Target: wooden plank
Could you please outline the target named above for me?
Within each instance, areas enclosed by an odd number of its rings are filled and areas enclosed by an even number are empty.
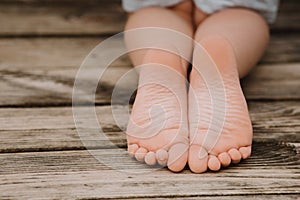
[[[2,198],[11,198],[16,197],[24,199],[31,198],[57,198],[67,197],[72,199],[85,198],[116,198],[159,197],[169,197],[206,196],[253,195],[257,194],[261,195],[268,194],[272,195],[276,194],[280,195],[287,194],[299,194],[299,175],[295,174],[297,172],[292,170],[275,169],[259,170],[255,173],[243,169],[233,170],[228,169],[228,174],[216,173],[209,173],[198,175],[188,172],[175,174],[166,170],[160,171],[153,170],[153,173],[136,174],[132,174],[117,172],[109,170],[86,171],[74,172],[60,172],[7,175],[0,176],[1,190],[0,188]]]
[[[90,52],[94,48],[103,41],[107,37],[88,37],[86,38],[25,38],[16,38],[10,39],[4,38],[0,39],[0,69],[11,69],[20,70],[25,69],[30,70],[34,69],[45,70],[49,70],[52,68],[54,71],[59,70],[63,70],[71,68],[74,69],[73,76],[84,60],[84,59]],[[130,63],[128,59],[122,57],[114,62],[113,65],[129,65]],[[118,45],[121,39],[116,39],[111,42],[109,51],[118,48]],[[93,60],[101,64],[101,60],[99,60],[100,55],[94,55]]]
[[[276,100],[293,99],[299,99],[300,91],[300,64],[297,63],[293,64],[285,64],[267,65],[259,66],[255,68],[251,71],[249,75],[242,80],[242,87],[247,100],[270,99]]]
[[[40,106],[63,105],[71,105],[74,79],[77,71],[73,68],[39,68],[28,68],[24,67],[24,69],[5,69],[0,70],[1,83],[0,92],[0,106],[4,107],[13,106]],[[300,84],[299,80],[300,76],[300,63],[292,64],[262,65],[254,69],[242,82],[245,95],[248,100],[272,99],[281,100],[295,100],[300,99],[300,94],[299,92]],[[132,68],[129,66],[125,67],[121,66],[111,66],[102,79],[96,94],[96,104],[110,104],[111,100],[111,95],[115,85],[120,78]],[[122,84],[122,92],[130,91],[130,89],[135,88],[137,84],[137,79],[131,79]],[[118,101],[129,101],[121,93]],[[86,84],[92,84],[87,75]],[[92,69],[87,72],[93,74],[96,70]],[[82,102],[87,102],[83,98]]]
[[[0,74],[1,78],[0,101],[0,106],[33,106],[56,105],[70,105],[74,79],[77,71],[81,63],[90,50],[103,39],[88,38],[82,39],[65,39],[50,38],[46,39],[4,39],[0,40],[0,46],[4,46],[0,52]],[[298,92],[300,75],[298,63],[293,64],[279,64],[270,68],[264,65],[257,68],[249,75],[243,83],[246,96],[249,99],[299,99],[300,92]],[[115,61],[108,70],[98,94],[96,103],[101,104],[106,104],[110,103],[110,95],[114,85],[119,78],[130,69],[130,64],[128,58],[123,56]],[[279,39],[275,37],[265,57],[265,62],[290,61],[300,59],[296,46],[284,54],[288,46],[283,38]],[[101,60],[95,56],[93,62],[101,64]],[[117,42],[112,44],[112,49],[117,48]],[[137,84],[131,81],[129,85],[134,86]],[[282,49],[282,51],[276,51],[272,49]],[[299,39],[293,44],[295,44],[300,43]],[[292,44],[292,36],[289,44]],[[126,84],[125,88],[131,87]],[[294,38],[299,38],[295,34]],[[91,73],[95,73],[91,69]]]
[[[38,151],[68,150],[73,149],[84,149],[85,147],[76,131],[73,117],[71,107],[51,107],[49,108],[10,108],[0,109],[0,152],[15,152]],[[249,102],[249,108],[254,130],[254,138],[256,142],[279,142],[296,143],[300,141],[300,103],[297,101],[282,101],[280,102]],[[125,134],[121,130],[125,130],[128,116],[124,112],[124,106],[118,106],[115,111],[122,120],[117,124],[112,113],[110,106],[101,106],[96,108],[98,118],[105,135],[103,136],[98,133],[94,133],[92,129],[85,129],[90,132],[91,136],[98,139],[94,141],[85,139],[89,143],[85,143],[87,148],[91,149],[100,148],[112,148],[116,147],[125,148],[126,146]],[[87,114],[83,114],[82,119],[90,119]],[[82,111],[87,108],[81,107]]]
[[[0,53],[0,69],[12,69],[16,70],[25,69],[35,69],[45,70],[51,67],[54,70],[61,70],[71,68],[77,69],[80,66],[84,59],[94,47],[102,42],[107,37],[92,38],[94,37],[88,37],[86,38],[34,38],[26,39],[22,38],[8,39],[0,39],[0,44],[1,48]],[[299,34],[272,34],[270,44],[261,62],[262,63],[273,63],[300,62],[300,56],[298,52],[300,51],[300,38]],[[122,57],[116,60],[112,65],[130,65],[130,60],[126,57]],[[117,38],[112,42],[109,50],[117,49],[121,38]],[[99,59],[99,55],[94,55],[93,59],[101,64],[101,60]]]
[[[300,40],[299,33],[292,34],[284,33],[277,33],[271,35],[270,43],[268,48],[264,56],[261,61],[261,62],[268,63],[279,63],[294,62],[298,62],[299,58],[299,53],[297,53],[300,49]]]
[[[6,153],[0,153],[0,175],[11,174],[39,173],[62,172],[71,172],[105,170],[115,170],[129,172],[125,170],[140,170],[153,171],[153,169],[159,170],[157,167],[149,167],[128,157],[126,149],[122,148],[115,148],[113,149],[81,150],[58,151],[38,152]],[[261,141],[259,142],[254,142],[252,154],[250,159],[244,160],[239,165],[232,164],[231,168],[224,170],[225,174],[233,172],[239,169],[244,170],[245,173],[253,172],[257,177],[268,176],[271,174],[262,174],[259,170],[265,171],[275,169],[284,169],[291,174],[297,170],[300,166],[299,153],[295,147],[286,143],[270,142]],[[280,176],[282,178],[287,178],[287,176]],[[114,162],[109,162],[110,159]],[[224,174],[220,174],[222,177]],[[239,177],[241,174],[237,174]]]
[[[114,1],[103,0],[99,1],[94,0],[84,1],[68,1],[70,0],[59,1],[55,0],[29,1],[24,0],[10,1],[5,0],[1,2],[0,11],[0,24],[1,28],[0,32],[0,36],[4,36],[21,35],[25,36],[32,35],[93,35],[110,34],[122,31],[125,21],[126,15],[121,6],[120,0]],[[300,21],[300,15],[298,14],[300,10],[299,2],[294,0],[285,0],[281,2],[280,10],[277,22],[272,27],[273,31],[292,30],[300,30],[299,19]]]
[[[123,27],[126,16],[125,12],[122,10],[120,1],[105,1],[99,2],[95,1],[74,3],[75,2],[69,3],[64,2],[60,3],[58,1],[54,2],[29,2],[18,3],[16,2],[1,4],[0,9],[0,23],[1,27],[0,36],[9,36],[14,35],[18,36],[43,35],[81,35],[86,34],[90,35],[109,34],[119,32]]]

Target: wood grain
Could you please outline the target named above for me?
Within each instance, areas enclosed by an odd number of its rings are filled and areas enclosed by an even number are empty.
[[[295,175],[296,170],[271,169],[260,169],[255,172],[251,170],[229,169],[227,174],[220,173],[216,174],[212,173],[197,175],[186,172],[175,175],[167,170],[159,171],[152,170],[152,173],[132,174],[117,172],[109,170],[86,171],[74,172],[61,172],[25,174],[7,175],[0,176],[0,182],[3,183],[1,187],[1,196],[4,198],[20,197],[25,198],[47,198],[51,195],[51,198],[62,198],[67,196],[69,198],[107,198],[166,197],[208,196],[251,195],[259,193],[260,195],[267,194],[276,194],[280,195],[287,194],[295,194],[299,193],[299,175]]]
[[[76,131],[72,111],[70,107],[29,108],[10,108],[0,109],[0,152],[15,152],[38,151],[53,151],[90,148],[89,149],[118,147],[125,148],[126,144],[125,135],[123,131],[126,127],[128,116],[126,113],[126,107],[122,106],[118,106],[114,111],[121,120],[116,121],[114,117],[110,106],[101,106],[96,108],[98,116],[98,120],[105,134],[103,135],[96,131],[92,124],[87,124],[91,119],[87,112],[85,107],[80,108],[83,114],[80,117],[80,123],[77,127],[85,131],[79,135]],[[272,141],[294,143],[300,142],[300,103],[297,101],[282,101],[278,102],[249,102],[249,108],[254,130],[254,140],[258,142]],[[85,140],[85,147],[81,142]]]
[[[0,69],[12,69],[16,70],[31,69],[40,70],[46,72],[52,69],[54,71],[58,70],[58,71],[72,68],[77,70],[91,50],[108,37],[102,37],[96,38],[88,37],[86,38],[32,38],[28,39],[20,38],[9,39],[5,38],[0,39],[0,46],[2,47],[0,50]],[[273,34],[271,37],[270,45],[260,63],[264,63],[274,64],[272,63],[300,62],[300,56],[298,52],[300,51],[300,38],[299,34]],[[124,56],[116,60],[111,66],[126,66],[130,65],[130,60]],[[119,45],[122,40],[121,38],[116,38],[111,40],[110,48],[106,51],[112,51],[119,48]],[[100,54],[94,54],[91,58],[90,62],[98,62],[100,66],[101,64]]]
[[[126,13],[122,10],[120,1],[95,1],[71,3],[64,2],[60,3],[59,1],[53,2],[48,1],[40,2],[39,1],[33,2],[22,2],[24,3],[16,2],[2,4],[0,8],[0,23],[1,27],[0,36],[30,36],[34,35],[38,36],[45,35],[82,35],[86,34],[91,35],[97,35],[101,34],[104,35],[116,33],[122,30],[126,17]]]
[[[0,94],[0,107],[41,106],[64,105],[71,105],[74,80],[75,75],[77,71],[73,68],[63,68],[59,69],[55,68],[25,68],[23,69],[20,68],[16,70],[10,69],[4,70],[0,70],[1,83]],[[262,99],[271,100],[296,100],[300,98],[300,91],[299,93],[300,84],[299,80],[300,76],[300,66],[298,62],[293,64],[261,65],[254,69],[242,82],[243,89],[247,100],[258,100]],[[111,96],[114,86],[123,75],[131,69],[130,65],[126,67],[116,66],[108,68],[99,85],[96,94],[96,104],[101,105],[110,104],[111,100]],[[130,100],[124,95],[137,87],[137,78],[127,78],[121,86],[118,102],[121,103]],[[87,75],[86,79],[83,83],[91,86],[89,88],[95,87]],[[90,69],[86,72],[92,74],[97,70]],[[78,102],[88,102],[83,99]]]
[[[0,36],[12,36],[55,35],[63,36],[64,35],[103,35],[110,34],[122,31],[126,19],[126,15],[121,6],[120,0],[115,1],[101,0],[97,1],[93,0],[85,1],[72,1],[67,0],[61,1],[54,0],[30,1],[23,0],[11,1],[3,0],[0,9],[0,24],[1,28],[0,32]],[[280,31],[284,30],[289,31],[293,31],[300,30],[299,22],[300,18],[298,14],[300,10],[299,2],[294,0],[285,0],[281,2],[279,14],[277,22],[272,27],[272,31]]]
[[[0,53],[0,75],[1,79],[0,100],[0,106],[19,106],[70,105],[74,79],[78,69],[85,57],[92,48],[105,38],[82,38],[78,39],[56,38],[38,39],[0,39],[0,46],[2,46]],[[245,92],[247,99],[299,99],[299,81],[300,74],[299,69],[300,57],[299,50],[300,38],[298,34],[292,34],[288,36],[278,34],[273,37],[260,67],[256,68],[243,82]],[[125,73],[131,69],[130,63],[127,57],[123,56],[112,63],[108,70],[98,91],[96,104],[109,104],[111,92],[117,80]],[[99,55],[93,55],[90,63],[102,65]],[[119,39],[112,43],[110,51],[118,48],[117,44],[121,40]],[[136,83],[128,81],[129,85],[125,84],[124,88],[136,87]],[[298,60],[298,63],[290,64],[286,64],[286,62],[294,62]],[[93,69],[89,73],[94,74]],[[269,74],[274,74],[270,78]]]
[[[300,92],[299,87],[300,89],[300,66],[297,62],[293,64],[278,64],[258,66],[251,71],[249,75],[242,80],[242,87],[245,95],[248,100],[270,99],[275,100],[299,99]]]
[[[140,170],[144,170],[148,171],[154,169],[158,169],[158,166],[153,167],[149,167],[144,164],[129,158],[125,148],[118,149],[114,148],[112,149],[98,149],[80,150],[35,152],[3,153],[0,154],[0,160],[1,164],[0,175],[13,174],[39,173],[60,172],[71,172],[103,170]],[[291,169],[293,173],[295,170],[299,168],[300,161],[297,153],[298,149],[288,143],[279,143],[275,141],[254,141],[252,154],[250,159],[244,160],[238,165],[231,164],[233,171],[240,169],[252,171],[258,176],[264,176],[257,170],[278,169]],[[239,176],[245,172],[241,172],[236,175],[231,176]],[[223,172],[230,172],[230,168]],[[108,161],[112,159],[112,163]],[[225,175],[221,173],[220,176]]]

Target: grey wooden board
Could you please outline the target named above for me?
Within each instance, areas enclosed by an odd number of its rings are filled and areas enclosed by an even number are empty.
[[[112,115],[112,111],[110,106],[101,106],[96,108],[99,122],[105,134],[101,134],[94,130],[98,127],[81,120],[77,127],[84,131],[79,135],[75,128],[74,120],[71,107],[28,108],[4,108],[0,109],[0,152],[15,152],[38,151],[68,150],[73,149],[83,149],[86,147],[90,149],[103,148],[126,147],[125,132],[128,116],[126,113],[126,106],[119,106],[114,110],[117,115]],[[254,138],[256,142],[277,142],[296,143],[300,142],[300,103],[297,101],[280,101],[278,102],[249,102],[249,108],[254,130]],[[78,107],[83,114],[75,118],[91,121],[86,107]],[[83,146],[82,141],[85,142]]]
[[[166,170],[157,171],[155,170],[151,173],[131,174],[108,170],[85,171],[75,172],[58,172],[36,173],[30,173],[6,175],[0,176],[1,187],[0,191],[3,198],[11,198],[15,197],[22,198],[65,198],[125,198],[148,197],[169,197],[206,196],[235,195],[276,194],[280,195],[285,194],[299,194],[299,175],[296,170],[273,169],[269,169],[250,170],[238,168],[233,168],[223,173],[208,173],[199,175],[193,174],[187,171],[183,173],[175,174]]]
[[[81,63],[90,50],[103,39],[88,38],[80,39],[65,39],[50,38],[46,39],[1,39],[0,43],[3,47],[0,51],[0,75],[1,79],[0,100],[0,106],[19,106],[70,105],[74,79]],[[274,65],[267,62],[273,58],[293,62],[295,57],[299,57],[297,47],[287,51],[289,46],[284,41],[288,41],[291,46],[297,44],[299,37],[295,35],[288,40],[281,37],[274,38],[265,56],[265,61],[248,76],[243,84],[247,99],[299,99],[299,83],[300,71],[298,63],[286,64],[278,64]],[[129,60],[123,56],[118,59],[111,65],[103,78],[96,97],[97,104],[106,104],[110,103],[110,96],[113,88],[117,80],[131,68]],[[124,93],[128,88],[136,87],[136,82],[131,78],[124,86]],[[92,58],[90,63],[101,66],[101,60],[96,55]],[[117,44],[118,40],[112,43],[111,50],[118,48]],[[97,69],[91,70],[87,73],[93,74]],[[87,76],[86,83],[89,83],[89,76]],[[297,38],[296,43],[291,39]],[[273,49],[282,49],[282,51]]]
[[[1,153],[0,158],[1,164],[0,175],[14,174],[37,173],[64,172],[71,172],[103,170],[114,170],[133,173],[131,170],[149,171],[160,168],[158,166],[150,167],[142,163],[140,163],[128,157],[126,149],[122,148],[115,148],[113,149],[89,149],[89,151],[83,150],[56,151],[11,153]],[[250,159],[244,160],[237,164],[231,164],[231,167],[225,168],[222,172],[227,172],[232,173],[229,169],[241,169],[241,173],[248,170],[260,174],[259,170],[267,171],[269,169],[276,169],[289,170],[293,173],[300,169],[299,151],[300,149],[287,143],[283,143],[263,141],[255,142],[253,144],[253,150]],[[265,174],[269,176],[271,174]],[[223,176],[222,173],[219,175]]]
[[[269,65],[259,66],[255,68],[251,71],[249,75],[242,80],[242,87],[245,95],[248,100],[271,99],[276,100],[295,99],[293,100],[299,99],[300,91],[300,66],[297,62],[293,64],[283,64]]]
[[[126,14],[121,7],[121,3],[120,0],[116,1],[101,0],[77,1],[55,1],[48,0],[36,1],[27,1],[23,0],[15,1],[10,1],[4,0],[0,7],[0,27],[1,25],[0,35],[4,36],[21,35],[83,35],[88,34],[92,35],[109,34],[122,31],[126,18]],[[300,18],[298,14],[300,10],[299,2],[294,0],[285,0],[281,2],[280,10],[277,22],[272,27],[273,31],[282,30],[300,30],[299,22]]]
[[[49,68],[53,68],[56,70],[61,70],[71,68],[77,69],[83,62],[93,48],[109,37],[100,37],[98,38],[88,37],[86,38],[18,38],[10,39],[4,38],[0,39],[0,69],[13,69],[17,70],[26,69],[36,69],[45,70]],[[271,37],[270,45],[260,63],[283,63],[300,62],[300,56],[298,52],[300,51],[300,38],[299,34],[273,34]],[[116,37],[111,40],[110,47],[104,50],[111,51],[120,48],[118,44],[122,44],[122,39]],[[118,59],[112,64],[113,66],[130,65],[130,62],[128,58],[123,56]],[[100,54],[106,51],[103,50],[98,53],[93,55],[90,62],[97,62],[101,65]]]
[[[25,68],[0,70],[1,81],[0,98],[0,106],[40,106],[63,105],[71,105],[74,81],[76,73],[76,69],[72,68],[33,68]],[[261,65],[254,69],[242,82],[243,89],[246,97],[249,100],[269,99],[284,100],[295,100],[300,98],[300,94],[299,90],[300,86],[300,63],[292,63],[294,64]],[[124,67],[115,66],[109,68],[101,79],[96,95],[96,104],[110,104],[111,100],[111,95],[117,81],[127,72],[132,68],[130,66]],[[118,102],[128,102],[129,98],[124,94],[131,93],[130,90],[134,90],[137,85],[137,76],[126,78],[121,85],[118,100]],[[88,75],[84,83],[96,88],[97,82],[92,82]],[[98,69],[91,69],[86,71],[91,74],[95,73]],[[87,102],[83,98],[80,102]]]
[[[118,32],[122,30],[126,16],[125,12],[122,10],[120,1],[104,1],[70,2],[45,2],[24,2],[22,3],[18,2],[2,3],[0,7],[0,23],[1,27],[0,36],[9,36],[14,35],[18,36],[31,35],[79,35],[88,34],[92,35],[105,34],[110,34]]]

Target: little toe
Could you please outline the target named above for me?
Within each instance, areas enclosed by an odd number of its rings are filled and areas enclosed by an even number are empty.
[[[136,160],[141,161],[139,162],[143,162],[147,152],[148,152],[146,149],[141,147],[142,148],[140,148],[135,152],[135,156]]]
[[[231,158],[227,152],[224,152],[218,155],[219,162],[220,161],[223,167],[225,167],[229,166],[231,162]]]
[[[166,150],[162,149],[158,150],[156,153],[156,157],[158,164],[162,165],[163,166],[167,165],[168,157],[168,152]]]
[[[133,145],[128,145],[128,153],[130,157],[134,157],[135,153],[138,149],[139,148],[137,144],[131,144]]]
[[[174,172],[178,172],[184,169],[185,166],[187,162],[188,156],[188,145],[181,143],[177,143],[170,148],[168,154],[169,154],[168,157],[167,165],[170,170]]]
[[[221,166],[221,164],[217,157],[212,155],[210,155],[208,161],[208,168],[213,171],[216,171],[220,170]]]
[[[239,153],[240,152],[243,159],[246,159],[250,157],[251,153],[251,146],[247,146],[249,147],[242,147],[239,149]]]
[[[201,173],[207,171],[208,155],[207,151],[202,147],[198,145],[191,145],[189,150],[189,154],[188,163],[191,171],[195,173]]]
[[[144,160],[145,158],[145,163],[149,165],[155,165],[156,163],[156,156],[154,152],[148,152],[145,157]]]
[[[232,163],[236,163],[240,162],[241,158],[242,158],[241,154],[237,149],[233,148],[229,150],[228,153],[230,155],[232,162]]]

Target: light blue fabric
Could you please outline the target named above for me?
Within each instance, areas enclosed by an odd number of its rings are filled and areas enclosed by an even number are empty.
[[[204,12],[210,14],[223,9],[231,7],[243,7],[255,10],[264,16],[268,23],[273,23],[276,19],[279,4],[279,0],[194,0],[196,6]],[[166,7],[174,5],[184,0],[122,0],[123,8],[128,12],[133,12],[142,8],[151,6],[155,6]]]

